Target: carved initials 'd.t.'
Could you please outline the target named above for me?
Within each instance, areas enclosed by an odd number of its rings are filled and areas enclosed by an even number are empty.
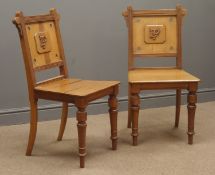
[[[161,24],[157,25],[145,25],[144,28],[144,40],[146,44],[163,44],[166,40],[166,29],[165,25],[160,25]]]
[[[34,37],[35,37],[35,40],[38,53],[42,54],[43,53],[50,52],[51,50],[51,44],[49,34],[48,32],[39,32],[37,33],[36,33]]]
[[[39,37],[38,35],[40,43],[40,47],[43,49],[46,49],[47,38],[44,33],[40,33]]]
[[[159,36],[161,31],[159,27],[156,28],[152,27],[154,28],[150,28],[149,31],[149,35],[150,39],[155,40],[156,40],[158,36]]]

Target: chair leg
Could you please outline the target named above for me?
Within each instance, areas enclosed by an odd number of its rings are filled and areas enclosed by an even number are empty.
[[[37,106],[37,100],[33,100],[35,101],[30,102],[31,114],[30,124],[30,128],[29,137],[28,144],[26,152],[26,156],[31,156],[32,151],[34,144],[36,136],[37,128],[38,115]]]
[[[85,167],[85,163],[86,149],[86,129],[87,125],[86,122],[87,118],[87,114],[85,110],[85,107],[78,107],[78,110],[76,115],[78,123],[77,126],[78,132],[79,148],[80,163],[80,167],[83,168]]]
[[[195,132],[194,131],[194,123],[195,115],[196,105],[197,99],[196,90],[189,90],[188,96],[187,101],[188,99],[188,106],[187,104],[188,112],[188,133],[187,131],[188,137],[188,144],[193,144],[193,136]]]
[[[130,95],[131,97],[130,92],[130,86],[128,86],[128,119],[127,128],[131,128],[132,122],[132,118],[131,113],[132,115],[131,110],[131,104]]]
[[[67,122],[68,112],[68,103],[64,102],[62,107],[62,111],[61,122],[58,136],[57,140],[60,141],[61,141],[64,133],[65,127]]]
[[[138,142],[137,140],[138,138],[138,119],[139,113],[140,103],[140,99],[138,93],[132,93],[131,96],[131,106],[132,122],[132,134],[131,134],[133,138],[133,145],[136,146]]]
[[[117,133],[117,117],[118,109],[117,111],[118,104],[117,100],[116,95],[110,95],[109,98],[108,102],[109,104],[109,113],[110,117],[111,131],[112,148],[114,150],[118,149],[117,148],[117,138],[118,140]]]
[[[175,121],[175,127],[178,128],[180,116],[180,112],[181,102],[181,89],[177,89],[176,92],[176,106]]]

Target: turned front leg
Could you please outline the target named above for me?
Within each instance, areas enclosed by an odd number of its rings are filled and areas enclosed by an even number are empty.
[[[116,95],[110,95],[109,98],[108,102],[109,104],[109,110],[110,118],[111,132],[112,148],[114,150],[118,149],[117,148],[117,138],[118,140],[117,133],[117,115],[118,111],[117,106],[118,108],[118,104],[117,100]]]
[[[86,129],[87,125],[86,122],[87,118],[87,114],[84,107],[78,107],[78,110],[76,115],[78,123],[77,125],[78,131],[79,148],[80,163],[80,167],[83,168],[85,167],[85,163],[86,149]]]
[[[138,141],[137,142],[138,134],[138,119],[139,113],[140,103],[140,99],[138,93],[132,93],[130,98],[131,102],[130,100],[131,104],[131,108],[132,124],[132,134],[131,134],[133,138],[133,145],[136,146]]]
[[[196,91],[194,90],[189,90],[187,101],[188,101],[188,106],[187,104],[188,112],[188,133],[187,131],[188,137],[188,144],[193,144],[193,135],[195,134],[194,129],[194,124],[195,114],[196,106],[197,98]]]

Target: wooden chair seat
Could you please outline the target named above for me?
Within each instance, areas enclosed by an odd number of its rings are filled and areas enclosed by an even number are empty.
[[[200,81],[198,78],[181,69],[167,68],[135,68],[137,69],[129,70],[128,75],[128,79],[129,83],[161,83],[182,82],[196,82]]]
[[[66,94],[70,96],[85,97],[89,95],[91,95],[100,91],[106,90],[115,86],[116,85],[120,84],[119,83],[118,81],[98,81],[90,80],[72,79],[60,79],[62,80],[58,80],[47,83],[43,83],[39,85],[34,89],[37,91],[43,91],[46,93],[48,92],[60,94]]]

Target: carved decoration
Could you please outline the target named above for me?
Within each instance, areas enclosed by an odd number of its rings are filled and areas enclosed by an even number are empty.
[[[160,34],[160,28],[150,28],[149,31],[149,35],[150,39],[154,40],[158,39],[157,38]]]
[[[134,16],[132,26],[133,24],[133,50],[134,54],[141,55],[146,55],[167,54],[176,54],[177,52],[177,21],[176,16],[159,16],[154,15],[156,16],[149,16],[151,17],[146,16],[140,17],[135,17]],[[156,30],[157,29],[161,32],[157,32]],[[150,31],[151,28],[151,33]]]
[[[39,35],[40,46],[43,50],[44,49],[46,48],[47,38],[45,35]]]
[[[50,52],[51,50],[50,40],[49,35],[47,32],[39,32],[35,34],[35,40],[37,48],[38,53],[43,53]]]
[[[150,44],[163,44],[166,40],[166,27],[163,25],[147,25],[144,27],[145,33],[144,37],[145,43]]]

